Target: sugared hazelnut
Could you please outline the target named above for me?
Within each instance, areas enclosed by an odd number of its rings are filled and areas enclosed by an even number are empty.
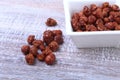
[[[39,48],[42,52],[43,51],[45,50],[45,45],[40,45]]]
[[[23,45],[21,48],[22,53],[25,55],[27,55],[28,54],[30,50],[30,46],[28,45]]]
[[[49,26],[56,26],[57,24],[56,20],[55,20],[52,18],[48,18],[46,22],[46,25]]]
[[[63,37],[60,35],[58,35],[54,37],[54,42],[55,40],[58,44],[62,44],[64,41],[63,42]]]
[[[47,45],[54,40],[54,36],[52,31],[50,30],[46,30],[43,34],[43,39],[44,41]]]
[[[40,45],[44,45],[44,42],[41,40],[34,40],[32,44],[36,47],[39,48]]]
[[[29,35],[27,40],[28,44],[32,45],[32,43],[35,39],[35,35]]]
[[[42,53],[37,55],[37,59],[40,61],[44,61],[45,57],[45,54]]]
[[[57,42],[56,41],[52,41],[49,45],[49,48],[53,51],[57,51],[59,48],[59,46]]]
[[[95,23],[96,19],[96,17],[92,15],[91,14],[88,18],[88,23],[93,24],[91,23]]]
[[[55,63],[56,58],[54,54],[52,53],[46,56],[45,61],[47,65],[51,65]]]
[[[36,47],[32,46],[30,49],[30,53],[33,54],[34,57],[36,57],[38,53],[38,49]]]
[[[47,56],[48,55],[53,52],[52,51],[47,45],[45,49],[42,53],[45,54]]]
[[[62,37],[62,31],[60,30],[53,30],[53,32],[54,36],[61,35]]]
[[[110,7],[109,6],[109,2],[105,2],[102,4],[102,8]]]
[[[33,55],[30,53],[25,56],[25,61],[26,59],[27,64],[32,65],[35,63],[35,59]]]
[[[97,7],[95,4],[91,4],[90,6],[90,10],[93,11],[94,11],[98,8]]]

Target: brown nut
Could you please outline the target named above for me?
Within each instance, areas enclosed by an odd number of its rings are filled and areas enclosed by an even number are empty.
[[[25,55],[29,54],[30,48],[30,46],[28,45],[23,45],[21,48],[22,53]]]
[[[111,7],[113,11],[119,11],[119,9],[120,11],[119,6],[115,5],[111,5],[113,6]]]
[[[43,39],[44,41],[47,45],[54,40],[54,36],[52,31],[48,30],[46,30],[43,34]]]
[[[47,65],[51,65],[55,63],[56,58],[54,54],[52,53],[46,56],[45,61]]]
[[[97,7],[95,4],[91,4],[90,6],[90,10],[93,11],[94,11],[98,8]]]
[[[60,35],[58,35],[54,37],[54,42],[55,40],[58,44],[62,44],[64,41],[63,42],[63,37]]]
[[[46,56],[52,53],[52,51],[47,45],[45,49],[42,53],[46,55]]]
[[[44,61],[45,57],[46,57],[45,54],[42,53],[37,55],[37,59],[40,61]]]
[[[98,18],[103,18],[103,13],[101,8],[97,8],[95,12],[94,16]]]
[[[109,6],[109,2],[105,2],[102,4],[102,8],[110,7]]]
[[[90,9],[86,6],[84,6],[83,11],[83,13],[86,15],[84,16],[89,16],[91,13]]]
[[[36,57],[38,53],[38,49],[36,47],[32,46],[30,49],[30,53],[33,54],[34,57]]]
[[[36,47],[39,48],[40,45],[44,45],[44,42],[41,40],[34,40],[32,44]]]
[[[102,24],[99,24],[98,23],[97,28],[99,31],[104,31],[108,29]]]
[[[95,23],[96,19],[96,17],[92,15],[91,14],[88,18],[88,23],[93,24],[91,23]]]
[[[46,22],[46,25],[49,26],[56,26],[57,24],[56,20],[52,19],[53,18],[48,18]]]
[[[120,25],[117,25],[115,28],[115,30],[120,30]]]
[[[109,22],[105,24],[105,27],[109,29],[110,30],[114,30],[115,28],[115,27],[112,22]]]
[[[32,43],[35,39],[35,35],[29,35],[27,40],[28,44],[32,45]]]
[[[86,27],[86,31],[97,31],[97,28],[93,25],[87,25]]]
[[[62,31],[60,30],[54,30],[52,31],[54,35],[54,36],[61,35],[62,37]]]
[[[57,51],[59,48],[59,46],[57,42],[56,41],[52,41],[49,45],[49,48],[53,51]]]
[[[45,45],[40,45],[39,48],[42,52],[43,51],[45,50]]]
[[[111,21],[106,17],[105,16],[104,21],[105,23]]]
[[[30,53],[25,56],[25,61],[26,59],[27,64],[32,65],[35,63],[35,59],[33,55]]]

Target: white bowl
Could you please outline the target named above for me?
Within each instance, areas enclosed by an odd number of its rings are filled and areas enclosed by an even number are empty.
[[[115,47],[119,48],[120,46],[120,31],[102,31],[86,32],[73,32],[71,24],[71,15],[76,12],[78,12],[82,10],[84,6],[89,6],[89,5],[94,3],[94,4],[98,5],[102,5],[103,2],[109,2],[111,4],[117,4],[119,7],[120,3],[120,0],[64,0],[64,9],[65,13],[66,25],[66,31],[67,35],[69,35],[72,39],[74,43],[75,43],[78,48],[84,48],[99,47]]]

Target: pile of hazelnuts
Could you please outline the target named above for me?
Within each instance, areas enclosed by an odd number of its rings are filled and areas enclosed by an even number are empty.
[[[27,63],[27,64],[31,65],[35,64],[35,58],[36,58],[40,61],[45,61],[46,64],[51,65],[55,63],[56,59],[56,57],[54,53],[52,52],[58,51],[59,47],[59,45],[63,43],[64,42],[63,39],[62,31],[60,30],[46,30],[45,32],[44,30],[43,36],[43,40],[37,39],[36,40],[35,35],[29,35],[27,39],[28,45],[23,45],[21,48],[22,53],[25,55],[25,59]],[[50,23],[52,22],[49,23],[51,24],[54,22]]]
[[[71,23],[73,30],[73,31],[77,32],[92,31],[107,31],[120,30],[120,10],[119,6],[115,4],[111,5],[110,6],[109,2],[105,2],[100,6],[95,5],[97,4],[91,4],[90,7],[86,6],[84,6],[83,10],[79,12],[73,14],[72,16]]]

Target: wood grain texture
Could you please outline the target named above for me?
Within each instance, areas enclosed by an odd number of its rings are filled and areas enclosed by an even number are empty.
[[[70,37],[66,35],[65,30],[65,21],[62,0],[0,0],[0,80],[120,80],[120,51],[119,49],[111,48],[99,48],[81,49],[77,49]],[[34,66],[30,66],[26,64],[24,57],[21,52],[20,49],[23,44],[27,44],[26,39],[29,34],[35,34],[38,39],[42,38],[42,34],[45,30],[49,30],[48,29],[52,30],[55,29],[60,29],[63,31],[64,37],[64,44],[60,46],[60,50],[59,51],[55,53],[57,60],[55,65],[49,66],[44,63],[37,60],[36,59],[36,63]],[[52,17],[56,19],[58,21],[58,25],[56,27],[52,28],[47,27],[44,23],[48,17]]]

